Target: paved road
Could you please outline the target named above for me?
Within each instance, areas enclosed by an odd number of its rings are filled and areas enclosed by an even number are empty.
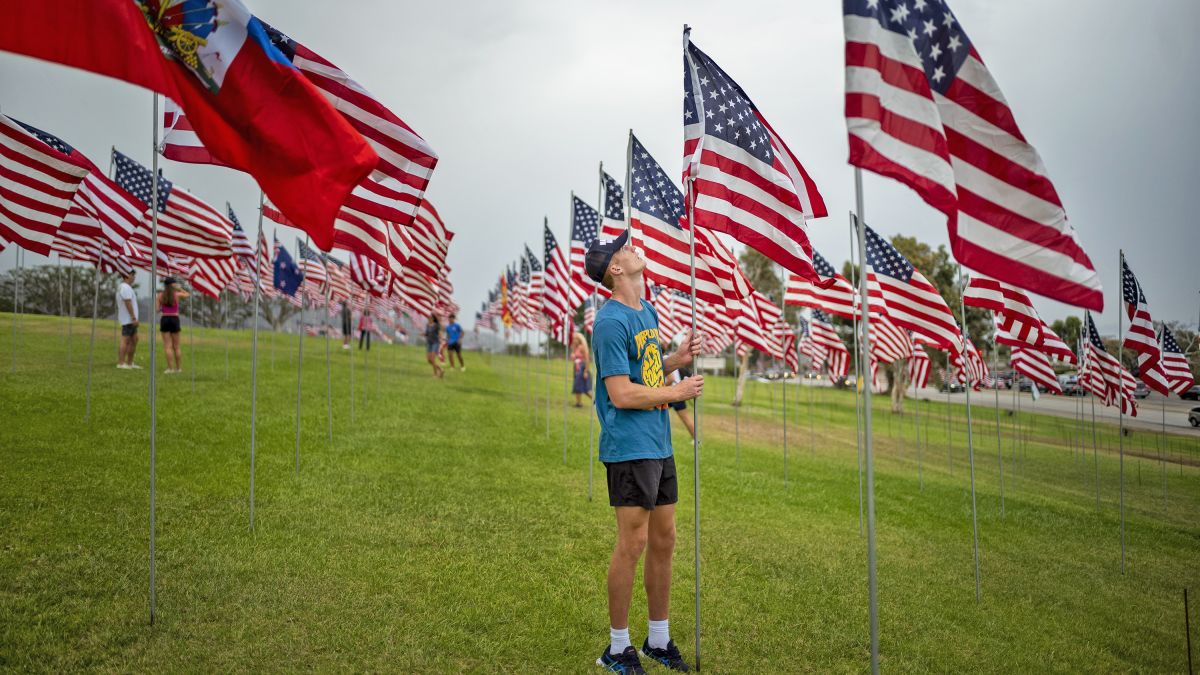
[[[1030,393],[1020,393],[1020,408],[1025,411],[1075,418],[1078,404],[1082,401],[1085,420],[1091,420],[1092,397],[1069,397],[1042,394],[1035,403]],[[1125,417],[1125,424],[1131,428],[1158,430],[1163,426],[1164,397],[1152,392],[1148,398],[1138,401],[1138,418]],[[1191,433],[1200,443],[1200,430],[1192,428],[1188,422],[1188,411],[1200,404],[1194,401],[1182,401],[1176,397],[1165,401],[1166,425],[1168,431],[1175,433]],[[1096,401],[1095,412],[1097,421],[1118,424],[1120,414],[1116,408],[1105,406]],[[990,390],[971,394],[972,405],[990,408],[995,407],[995,393]],[[920,392],[919,397],[923,400],[946,402],[946,395],[928,387]],[[1000,405],[1003,410],[1014,408],[1013,391],[1000,389]],[[950,401],[965,404],[965,394],[950,394]]]
[[[1082,401],[1086,421],[1091,419],[1092,397],[1071,397],[1042,394],[1035,403],[1029,392],[1019,394],[1021,410],[1070,418],[1076,418],[1078,404]],[[1200,402],[1183,400],[1173,397],[1165,401],[1166,425],[1168,432],[1194,436],[1200,444],[1200,429],[1192,428],[1188,421],[1188,411],[1200,406]],[[1160,430],[1163,425],[1164,397],[1153,392],[1147,398],[1138,401],[1138,418],[1125,417],[1125,424],[1131,428],[1151,430]],[[1105,406],[1097,401],[1095,407],[1096,421],[1118,424],[1119,413],[1116,408]],[[991,390],[971,393],[972,405],[990,408],[995,407],[995,393]],[[948,396],[929,386],[917,394],[920,399],[945,403]],[[1013,409],[1015,404],[1012,390],[1000,390],[1000,405],[1002,409]],[[826,380],[801,379],[803,385],[831,386]],[[964,393],[956,393],[949,396],[951,402],[965,405],[966,398]]]

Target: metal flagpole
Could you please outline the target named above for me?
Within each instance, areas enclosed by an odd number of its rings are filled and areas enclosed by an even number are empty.
[[[861,382],[864,389],[868,386],[863,381],[863,371],[861,357],[863,353],[860,349],[860,325],[858,316],[856,313],[852,320],[854,342],[855,380],[854,387],[856,422],[856,458],[858,473],[859,514],[860,532],[860,537],[864,535],[864,499],[863,476],[862,445],[863,434],[862,425],[862,415],[859,388]],[[850,214],[850,249],[851,271],[856,289],[860,284],[865,275],[861,267],[861,259],[859,263],[860,267],[855,267],[855,255],[857,251],[856,226],[854,214]]]
[[[1125,569],[1125,529],[1124,484],[1124,410],[1125,395],[1123,378],[1124,374],[1123,370],[1118,375],[1119,440],[1120,504],[1121,572],[1123,576]],[[1118,368],[1123,369],[1123,342],[1124,310],[1120,298],[1118,304]],[[1117,289],[1122,288],[1123,280],[1124,257],[1123,250],[1119,250],[1118,282]]]
[[[1165,403],[1167,398],[1165,395],[1161,403],[1162,423],[1162,431],[1159,458],[1162,475],[1163,489],[1164,509],[1166,509],[1168,501],[1167,492],[1167,481],[1165,459],[1167,450],[1166,445],[1167,440],[1166,433],[1166,414]]]
[[[809,410],[810,432],[810,456],[815,459],[815,402],[816,392],[814,378],[810,377],[809,388]],[[813,363],[810,357],[809,366],[810,375],[814,373]]]
[[[863,395],[864,423],[864,453],[866,469],[867,525],[868,555],[868,579],[871,668],[873,675],[879,675],[879,647],[878,602],[876,569],[875,514],[874,490],[871,394],[869,386],[864,386]],[[861,169],[855,168],[856,207],[858,223],[858,250],[860,263],[864,266],[859,275],[862,310],[862,335],[860,361],[866,362],[870,352],[870,335],[869,302],[865,268],[865,222],[863,214],[863,193]]]
[[[67,364],[71,364],[73,334],[73,317],[74,311],[73,296],[74,286],[73,263],[68,260],[67,271],[68,280],[67,303]]]
[[[1003,466],[1003,457],[1001,433],[1001,424],[999,390],[997,386],[993,385],[995,400],[996,429],[998,460],[999,464],[1000,494],[1001,511],[1002,519],[1005,515],[1004,479]],[[998,345],[993,336],[993,346],[998,358]]]
[[[593,461],[592,461],[594,445],[594,434],[595,415],[589,415],[589,429],[588,433],[589,447],[589,495],[590,493],[590,479]],[[590,300],[592,311],[594,316],[596,309],[596,294],[593,289]],[[584,329],[586,332],[586,318]]]
[[[976,598],[977,604],[981,602],[981,592],[976,498],[973,444],[973,431],[971,401],[971,383],[968,375],[964,390],[966,398],[967,430],[968,449],[972,506],[972,518]],[[960,292],[960,308],[962,320],[961,335],[963,342],[961,356],[964,370],[969,371],[967,364],[969,340],[966,315],[964,294]],[[960,268],[959,277],[960,286],[965,289],[965,279]]]
[[[154,626],[156,617],[155,560],[156,533],[155,529],[156,499],[156,350],[153,338],[153,329],[158,323],[158,309],[151,298],[150,306],[151,312],[150,334],[151,332],[149,392],[150,425],[149,558],[149,590],[150,624]],[[153,106],[152,119],[152,151],[151,226],[150,280],[149,289],[152,298],[156,282],[157,259],[158,193],[159,176],[158,165],[158,93],[152,93]]]
[[[566,464],[568,423],[568,403],[570,396],[573,371],[573,363],[569,346],[564,351],[564,362],[568,367],[564,390],[564,396],[562,408],[563,430],[563,463]],[[564,316],[562,321],[566,322],[571,320],[569,316]],[[591,499],[591,484],[589,479],[589,502]],[[589,454],[589,475],[590,473],[590,456]]]
[[[332,448],[333,440],[332,417],[332,373],[330,349],[330,325],[329,321],[330,299],[330,285],[328,275],[328,266],[326,266],[325,311],[325,343],[327,374],[327,434],[329,447]]]
[[[98,255],[93,271],[95,278],[93,306],[93,312],[89,345],[87,382],[86,387],[85,422],[90,421],[90,405],[93,361],[96,327],[98,311],[98,302],[100,283],[100,261]]]
[[[301,420],[302,363],[303,355],[304,319],[304,299],[301,295],[300,318],[298,328],[297,377],[295,444],[294,473],[298,474],[300,466]],[[304,269],[301,265],[301,285],[303,286],[305,279]],[[306,233],[305,247],[310,239]],[[300,257],[299,246],[297,246],[297,256]]]
[[[230,329],[229,325],[228,304],[224,290],[222,290],[220,300],[222,311],[222,320],[221,322],[224,334],[225,352],[225,379],[228,380],[229,376],[230,359],[229,346],[229,333]]]
[[[190,372],[191,378],[191,392],[195,394],[195,378],[197,367],[197,359],[195,358],[194,341],[198,325],[195,316],[194,301],[190,294],[186,300],[189,319],[190,322],[188,355],[191,362]],[[176,367],[180,365],[177,360]]]
[[[695,666],[697,671],[701,671],[701,571],[700,528],[700,466],[699,443],[700,427],[698,422],[699,412],[699,399],[695,399],[692,407],[693,419],[693,468],[694,532],[694,552]],[[697,322],[696,303],[695,234],[696,222],[694,216],[695,197],[694,190],[694,176],[688,175],[685,179],[685,195],[687,202],[689,241],[689,253],[691,332],[689,338],[696,335]],[[691,78],[693,69],[688,49],[690,38],[690,27],[685,24],[683,28],[683,50],[685,57],[685,71]],[[698,82],[692,85],[698,87]]]
[[[920,406],[921,400],[919,396],[919,389],[914,381],[914,388],[915,426],[917,446],[918,468],[919,489],[923,491],[923,470],[920,419]]]
[[[735,418],[735,466],[740,466],[740,409],[742,401],[738,400],[734,406]],[[734,372],[735,378],[734,387],[735,397],[740,375],[740,360],[735,347],[734,354]]]
[[[252,327],[252,390],[251,413],[250,456],[249,492],[249,530],[254,531],[254,490],[257,412],[257,361],[259,326],[259,306],[263,272],[261,268],[261,252],[256,250],[255,257],[255,276]],[[265,238],[261,234],[263,217],[264,195],[260,190],[260,201],[258,218],[259,242],[263,242]]]
[[[355,422],[355,384],[354,380],[355,364],[355,353],[351,348],[350,359],[350,412],[352,426]],[[351,330],[351,338],[350,342],[352,343],[353,330]],[[345,303],[350,303],[348,298]]]
[[[19,295],[22,267],[22,249],[18,248],[15,255],[16,261],[16,267],[14,275],[14,284],[12,326],[12,351],[11,370],[14,374],[16,370],[17,352],[18,315],[20,311],[19,302]]]

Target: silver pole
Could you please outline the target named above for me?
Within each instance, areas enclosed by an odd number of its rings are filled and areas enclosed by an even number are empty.
[[[252,389],[251,414],[250,457],[249,492],[249,530],[254,531],[254,490],[257,414],[257,360],[259,329],[259,307],[261,287],[263,280],[263,271],[260,266],[260,253],[256,249],[255,258],[255,268],[254,303],[252,323]],[[264,196],[260,190],[260,201],[258,219],[258,228],[260,233],[262,229]],[[262,242],[264,238],[260,235],[258,241]]]
[[[563,432],[562,438],[563,442],[563,447],[564,465],[566,461],[567,447],[568,421],[568,404],[571,393],[573,373],[573,361],[571,357],[569,344],[564,351],[564,361],[568,368],[564,390],[564,396],[562,408]],[[591,500],[591,458],[589,452],[589,488],[588,499]],[[563,317],[563,321],[570,321],[570,317]]]
[[[588,433],[589,447],[589,494],[590,496],[591,478],[594,437],[594,427],[596,415],[589,415],[589,429]],[[591,306],[594,314],[596,310],[596,294],[593,289],[590,299]],[[586,332],[586,325],[584,329]]]
[[[692,407],[694,435],[693,440],[694,515],[694,548],[695,586],[694,590],[695,614],[695,654],[696,670],[700,671],[701,657],[701,615],[700,592],[701,571],[700,548],[700,480],[699,476],[700,466],[699,443],[700,428],[698,423],[699,411],[699,398],[696,398]],[[696,312],[695,232],[694,207],[694,179],[689,177],[687,181],[690,269],[690,279],[691,335],[695,335],[697,323]],[[785,456],[785,485],[786,483],[786,454]],[[688,37],[685,29],[685,42]]]
[[[222,326],[224,334],[225,352],[225,380],[229,379],[230,356],[229,347],[229,335],[230,329],[229,325],[228,304],[224,290],[222,290],[220,299],[222,311]]]
[[[1162,421],[1162,428],[1161,441],[1159,455],[1163,487],[1164,511],[1167,507],[1168,502],[1167,489],[1167,482],[1165,461],[1167,436],[1166,438],[1166,414],[1165,403],[1167,398],[1165,395],[1161,403]]]
[[[350,340],[351,345],[350,356],[350,410],[352,427],[355,423],[355,383],[354,379],[355,365],[355,353],[353,349],[353,322],[351,323]],[[353,315],[351,311],[351,320]]]
[[[20,311],[19,300],[19,293],[22,267],[22,249],[18,248],[15,255],[16,259],[16,267],[14,275],[13,316],[12,314],[12,351],[11,370],[14,374],[16,370],[17,354],[17,347],[18,317]]]
[[[100,261],[98,256],[96,262],[93,272],[95,276],[95,284],[93,306],[93,313],[89,345],[87,382],[86,385],[85,422],[90,421],[90,408],[93,361],[97,317],[98,313],[98,300],[100,284]]]
[[[333,443],[332,410],[332,379],[330,347],[330,325],[329,320],[330,298],[330,290],[328,276],[328,266],[326,266],[326,282],[325,295],[326,305],[324,313],[325,315],[325,343],[327,374],[327,438],[330,449]]]
[[[978,605],[981,601],[981,592],[978,533],[973,444],[973,431],[971,401],[971,383],[968,376],[964,390],[966,398],[967,432],[972,508],[973,542],[976,600]],[[960,290],[960,308],[962,320],[961,334],[963,342],[961,356],[964,370],[967,369],[969,339],[967,325],[964,294]],[[960,286],[965,290],[965,280],[960,268],[959,278]]]
[[[734,407],[735,417],[735,466],[740,466],[740,408],[742,403],[739,399]],[[735,379],[734,386],[734,392],[736,397],[737,384],[740,380],[740,358],[735,349],[733,354],[735,367],[734,370]]]
[[[1003,458],[1001,432],[1001,425],[999,389],[993,385],[995,397],[995,407],[996,427],[997,447],[999,467],[1000,490],[1001,512],[1002,518],[1005,516],[1004,478],[1003,467]],[[994,338],[993,345],[998,357],[998,346]]]
[[[864,450],[866,473],[869,613],[872,675],[879,675],[879,647],[878,602],[876,569],[875,512],[874,492],[871,394],[869,386],[864,386],[863,400],[864,416]],[[859,274],[862,309],[862,350],[860,358],[865,364],[870,355],[870,335],[869,302],[865,268],[865,223],[863,211],[862,169],[855,168],[856,207],[858,222],[858,249],[860,264],[864,265],[863,271]]]
[[[545,366],[543,379],[545,395],[545,438],[549,439],[550,425],[550,360],[549,356],[550,338],[548,331],[545,335],[545,345],[544,362]]]
[[[914,398],[915,418],[914,416],[916,435],[917,447],[918,467],[919,489],[923,491],[923,469],[921,439],[920,416],[920,406],[921,400],[919,396],[919,388],[914,384]]]
[[[158,102],[157,93],[152,93],[153,106],[152,119],[152,180],[150,209],[151,215],[151,232],[150,277],[149,290],[151,294],[150,353],[149,401],[150,413],[150,481],[149,510],[149,582],[150,624],[155,625],[156,613],[155,565],[156,459],[156,348],[154,344],[153,329],[158,323],[158,309],[153,301],[154,288],[156,284],[157,255],[158,199]]]
[[[1121,370],[1118,374],[1118,380],[1119,396],[1118,400],[1119,418],[1119,444],[1120,488],[1120,528],[1121,550],[1121,572],[1123,576],[1125,569],[1125,524],[1124,493],[1124,405],[1125,393],[1123,387],[1123,329],[1124,321],[1123,314],[1125,310],[1123,306],[1123,298],[1118,299],[1118,363]],[[1117,289],[1122,288],[1124,263],[1123,250],[1119,250],[1118,282]]]
[[[302,363],[303,355],[304,317],[304,301],[302,295],[298,328],[297,377],[296,418],[294,472],[298,474],[300,466],[301,422]],[[301,268],[301,284],[304,284],[303,266]],[[305,246],[308,245],[309,238],[306,234]],[[299,249],[296,256],[300,256]]]
[[[864,497],[863,474],[862,441],[863,437],[861,401],[860,400],[859,385],[863,380],[864,371],[862,358],[863,352],[860,348],[860,327],[859,319],[856,314],[852,320],[854,344],[855,364],[855,382],[853,387],[855,400],[856,424],[856,458],[858,474],[859,515],[860,537],[864,535]],[[860,286],[865,276],[860,267],[855,268],[855,255],[857,251],[856,226],[854,214],[850,214],[850,253],[852,280],[856,287]],[[863,382],[864,389],[869,385]],[[861,267],[861,258],[858,263]]]
[[[73,263],[68,260],[67,269],[68,284],[67,299],[67,329],[67,360],[69,366],[71,361],[73,343],[73,317],[74,311],[73,296],[74,286]]]
[[[190,380],[191,392],[195,394],[195,376],[197,368],[197,361],[195,357],[194,344],[194,340],[198,325],[196,321],[195,316],[192,297],[190,296],[186,299],[189,318],[191,324],[189,328],[189,347],[188,351],[189,359],[192,361],[190,369]],[[180,366],[177,359],[176,367]]]

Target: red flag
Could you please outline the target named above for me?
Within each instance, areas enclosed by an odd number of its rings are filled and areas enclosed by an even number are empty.
[[[239,0],[224,0],[218,5],[200,2],[168,4],[160,0],[66,0],[53,3],[0,0],[0,49],[85,69],[149,88],[179,103],[204,146],[222,163],[250,173],[276,205],[326,250],[332,245],[334,218],[354,187],[368,175],[378,162],[377,154],[297,69],[269,41],[262,25]]]

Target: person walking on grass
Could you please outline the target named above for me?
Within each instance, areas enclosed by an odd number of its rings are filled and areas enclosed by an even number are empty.
[[[156,308],[161,311],[160,328],[168,367],[164,373],[173,374],[182,372],[180,348],[180,340],[181,328],[179,312],[179,300],[189,297],[188,293],[178,289],[177,281],[172,277],[167,277],[164,281],[163,291],[156,295]]]
[[[585,395],[591,400],[590,361],[586,340],[582,333],[575,333],[571,340],[571,350],[574,372],[572,392],[575,396],[575,407],[582,407],[581,397]]]
[[[132,270],[121,274],[122,280],[116,293],[117,319],[121,329],[119,341],[118,361],[117,368],[122,369],[141,369],[134,362],[134,356],[138,340],[139,316],[136,295],[132,287],[135,276]]]
[[[348,299],[342,303],[340,315],[343,341],[342,349],[347,350],[351,349],[350,343],[353,335],[352,311]]]
[[[424,335],[426,346],[426,356],[427,362],[432,366],[434,377],[441,378],[444,376],[444,369],[439,365],[437,361],[439,350],[441,343],[441,328],[439,320],[436,314],[430,314]]]
[[[362,351],[365,339],[366,346],[366,350],[370,351],[371,333],[375,327],[374,321],[368,306],[364,311],[360,319],[358,327],[360,331],[359,342],[359,349]]]
[[[701,340],[690,332],[684,335],[679,350],[664,359],[659,341],[657,313],[651,304],[642,299],[644,260],[628,243],[628,231],[609,243],[594,242],[586,253],[585,268],[589,277],[611,291],[613,297],[597,312],[593,329],[593,349],[597,372],[595,406],[601,429],[598,455],[606,467],[609,501],[615,512],[618,538],[608,567],[607,586],[611,642],[596,662],[607,670],[627,674],[645,674],[629,634],[628,619],[637,564],[645,551],[644,577],[649,623],[641,654],[675,671],[690,670],[670,636],[668,622],[672,561],[675,539],[675,505],[679,496],[667,408],[670,403],[694,399],[702,394],[703,378],[695,375],[668,386],[665,377],[680,367],[688,365],[700,350]]]
[[[463,335],[463,328],[456,320],[456,315],[452,313],[449,317],[449,322],[445,329],[446,333],[446,351],[449,356],[449,366],[453,368],[456,354],[458,359],[460,372],[465,371],[465,366],[462,355],[461,348],[461,343]]]

